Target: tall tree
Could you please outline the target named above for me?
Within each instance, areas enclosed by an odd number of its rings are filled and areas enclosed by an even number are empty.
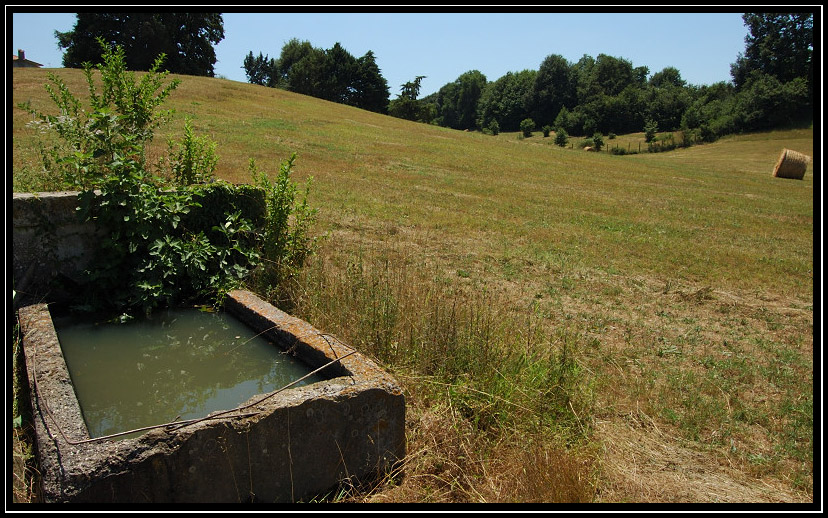
[[[738,97],[737,109],[738,120],[744,130],[762,129],[782,124],[805,121],[813,118],[813,13],[745,13],[742,18],[750,33],[745,37],[746,46],[745,53],[739,55],[736,62],[731,65],[731,73]]]
[[[503,76],[488,84],[481,97],[478,110],[478,127],[488,128],[492,121],[496,121],[500,131],[518,131],[521,121],[530,117],[529,107],[531,95],[537,72],[533,70],[526,69],[516,73],[508,72]]]
[[[812,60],[813,46],[813,13],[745,13],[742,18],[749,31],[745,39],[746,45],[745,53],[738,56],[736,63],[731,65],[731,74],[737,90],[741,89],[746,83],[751,72],[756,71],[770,75],[784,83],[799,77],[805,78],[810,86],[812,82],[813,66]]]
[[[252,51],[246,57],[243,63],[249,82],[287,89],[294,92],[382,113],[387,111],[389,94],[387,83],[381,74],[372,51],[368,51],[363,57],[356,59],[338,41],[329,50],[313,47],[310,42],[293,38],[284,45],[278,60],[270,59],[260,53],[258,57],[254,57]]]
[[[532,90],[531,109],[532,117],[539,125],[551,124],[563,108],[572,109],[576,101],[576,86],[573,66],[561,55],[550,55],[545,58],[539,67]]]
[[[166,55],[164,66],[169,72],[213,77],[216,58],[214,46],[224,38],[223,20],[221,13],[175,13],[171,12],[153,13],[91,13],[77,13],[77,20],[73,30],[65,32],[54,31],[60,48],[65,50],[62,64],[68,68],[81,68],[85,62],[97,63],[101,60],[102,50],[97,40],[101,38],[112,47],[120,45],[127,55],[127,69],[132,70],[149,70],[158,56],[162,53]]]
[[[288,64],[287,68],[283,68],[283,61],[280,60],[280,70],[286,77],[286,85],[288,89],[294,92],[315,97],[324,98],[325,83],[327,79],[326,76],[326,58],[324,49],[312,47],[309,51],[302,55],[300,59]],[[291,54],[291,58],[295,57]]]
[[[417,99],[421,86],[421,81],[427,76],[416,76],[414,80],[404,83],[401,87],[401,91],[397,98],[393,100],[389,103],[388,111],[389,115],[399,118],[415,121],[419,121],[423,119],[423,110],[421,104]]]
[[[683,115],[692,101],[690,93],[686,88],[686,82],[682,79],[679,71],[674,67],[665,67],[662,71],[655,73],[649,80],[647,92],[649,99],[646,106],[646,116],[656,122],[663,131],[671,131],[679,129]]]
[[[324,74],[319,94],[320,98],[343,104],[352,104],[355,91],[354,84],[357,68],[357,60],[337,41],[333,47],[325,51]]]
[[[458,129],[474,129],[476,125],[478,102],[487,83],[486,76],[477,70],[471,70],[461,75],[453,82],[443,86],[438,92],[436,99],[437,114],[442,126]]]
[[[622,58],[618,58],[603,54],[599,54],[595,62],[594,73],[594,79],[606,95],[615,96],[621,93],[626,87],[635,83],[635,76],[631,62]]]
[[[663,88],[672,86],[677,87],[682,87],[686,86],[686,82],[681,77],[679,70],[674,67],[666,67],[661,71],[654,74],[649,81],[650,86],[657,88]]]
[[[376,63],[374,53],[369,50],[365,55],[358,59],[353,84],[354,91],[351,105],[364,109],[380,113],[387,113],[390,94],[387,82]]]
[[[282,47],[280,56],[277,62],[277,66],[278,78],[276,82],[277,85],[290,89],[290,81],[291,73],[295,65],[307,57],[319,51],[313,47],[309,41],[301,41],[297,38],[293,38]]]
[[[258,57],[254,57],[251,50],[244,60],[243,65],[249,83],[274,87],[278,78],[278,69],[276,61],[260,52]]]

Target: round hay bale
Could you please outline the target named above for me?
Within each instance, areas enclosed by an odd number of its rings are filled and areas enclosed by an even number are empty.
[[[789,149],[783,149],[774,169],[773,174],[774,177],[797,179],[803,179],[806,168],[812,157]]]

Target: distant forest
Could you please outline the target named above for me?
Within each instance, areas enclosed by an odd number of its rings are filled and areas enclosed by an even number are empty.
[[[249,82],[293,91],[405,119],[462,130],[475,130],[491,133],[519,131],[528,118],[534,126],[579,135],[683,130],[699,141],[712,141],[724,135],[811,123],[813,118],[813,13],[749,13],[742,16],[748,32],[745,49],[731,66],[731,81],[705,85],[688,85],[676,68],[668,67],[651,75],[647,66],[635,66],[627,59],[601,54],[594,58],[586,54],[574,64],[557,54],[548,55],[536,70],[512,71],[490,82],[479,70],[469,70],[433,94],[419,98],[420,82],[426,76],[417,76],[400,87],[400,93],[393,99],[371,51],[356,59],[338,43],[330,49],[315,48],[310,42],[293,39],[284,46],[278,59],[250,52],[243,62]]]

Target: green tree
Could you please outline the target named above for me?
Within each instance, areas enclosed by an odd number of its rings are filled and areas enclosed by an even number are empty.
[[[702,86],[695,92],[693,100],[685,111],[682,117],[682,127],[697,131],[703,141],[714,141],[717,137],[737,131],[736,108],[736,95],[735,88],[732,83],[724,82],[720,82],[707,86]]]
[[[327,74],[327,58],[325,54],[325,50],[320,48],[311,48],[309,52],[304,55],[297,61],[292,63],[285,71],[287,89],[294,92],[315,97],[324,98],[329,94],[326,92]],[[282,70],[282,62],[280,61],[280,70]]]
[[[592,138],[593,144],[595,151],[600,151],[603,147],[604,143],[603,136],[600,132],[596,132],[593,136]]]
[[[427,76],[416,76],[414,80],[404,83],[401,87],[401,91],[397,98],[390,102],[388,110],[389,115],[399,118],[415,121],[423,121],[427,117],[422,103],[418,102],[417,98],[421,87],[421,81]]]
[[[808,87],[805,78],[797,78],[784,83],[774,76],[753,71],[740,92],[736,95],[735,110],[739,129],[743,131],[751,131],[764,130],[787,126],[801,121],[808,113],[803,111],[802,107],[809,105]]]
[[[744,23],[750,31],[745,39],[746,45],[745,53],[739,55],[736,62],[731,65],[731,74],[735,85],[738,91],[747,83],[750,73],[756,71],[773,76],[783,83],[803,76],[810,86],[812,82],[813,66],[812,60],[813,48],[813,13],[747,13],[742,16]]]
[[[582,106],[592,98],[598,95],[601,91],[600,87],[594,78],[595,58],[585,54],[572,67],[576,86],[576,106]]]
[[[576,82],[577,104],[571,111],[568,129],[571,133],[589,135],[596,131],[621,133],[631,131],[640,126],[643,112],[642,95],[647,86],[646,76],[648,72],[647,67],[635,67],[626,59],[600,54],[597,59],[584,55],[573,67]]]
[[[258,57],[254,57],[251,50],[243,62],[243,66],[249,83],[267,86],[275,86],[278,79],[278,67],[275,59],[264,56],[260,52]]]
[[[573,108],[576,101],[576,86],[573,67],[566,59],[559,55],[551,55],[546,57],[539,67],[532,89],[530,111],[534,119],[540,123],[552,123],[563,107]]]
[[[557,128],[555,132],[562,130],[567,131],[567,132],[571,131],[571,113],[566,107],[562,107],[557,115],[554,120],[554,127]]]
[[[657,122],[659,127],[665,130],[677,130],[681,125],[682,118],[688,107],[692,101],[690,93],[686,87],[686,83],[681,77],[680,72],[673,67],[668,67],[653,75],[649,82],[648,99],[646,106],[647,117]]]
[[[381,74],[372,51],[368,51],[363,57],[356,59],[338,41],[329,49],[314,48],[308,41],[301,41],[294,38],[283,46],[279,60],[267,62],[267,57],[253,58],[252,51],[245,60],[245,70],[251,69],[248,73],[249,80],[267,81],[268,74],[272,79],[266,83],[270,86],[285,88],[294,92],[382,113],[387,111],[389,93],[387,83]]]
[[[535,128],[535,123],[530,117],[521,121],[520,125],[520,129],[524,137],[531,137],[532,133]]]
[[[277,86],[290,89],[290,79],[294,66],[318,50],[313,47],[309,41],[301,41],[297,38],[293,38],[286,43],[282,47],[279,59],[277,61],[277,72],[278,76],[275,82]]]
[[[661,71],[656,73],[650,78],[649,83],[650,86],[656,88],[681,87],[686,86],[686,82],[681,77],[679,70],[674,67],[666,67]]]
[[[357,69],[357,60],[337,41],[333,47],[324,51],[324,59],[322,65],[323,72],[316,96],[333,102],[351,105],[354,94],[354,82]]]
[[[354,91],[351,105],[378,113],[387,113],[390,94],[387,82],[376,63],[374,53],[369,50],[366,54],[357,60],[356,69],[354,75],[353,87]]]
[[[488,127],[492,120],[496,120],[501,131],[518,131],[520,123],[523,119],[530,117],[529,106],[532,89],[537,71],[527,69],[516,73],[508,72],[503,76],[492,82],[488,83],[481,96],[478,108],[478,127]]]
[[[565,147],[568,142],[568,135],[565,129],[559,127],[555,135],[555,144],[561,147]]]
[[[147,71],[153,65],[157,56],[164,54],[166,69],[173,73],[213,77],[216,58],[214,46],[224,38],[223,20],[221,13],[181,13],[167,12],[107,13],[87,12],[76,14],[77,20],[73,30],[65,32],[54,31],[60,48],[64,49],[63,66],[69,68],[82,68],[84,63],[99,63],[102,58],[102,51],[97,39],[102,38],[111,49],[119,45],[126,52],[126,66],[128,70]]]
[[[647,119],[644,126],[645,138],[645,142],[649,143],[655,140],[656,134],[658,130],[658,125],[655,121],[651,119]]]
[[[636,84],[636,78],[633,68],[632,63],[626,59],[614,57],[604,54],[599,54],[596,60],[593,70],[593,79],[604,94],[611,96],[619,95],[627,86]]]
[[[455,81],[444,86],[438,91],[436,99],[437,114],[442,126],[458,129],[474,129],[477,125],[477,111],[478,103],[487,83],[487,79],[480,71],[472,70],[461,75]]]

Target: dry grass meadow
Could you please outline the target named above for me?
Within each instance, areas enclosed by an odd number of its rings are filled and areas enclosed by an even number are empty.
[[[463,132],[400,120],[275,89],[217,79],[184,77],[165,107],[175,108],[173,120],[155,135],[160,149],[165,149],[167,134],[181,135],[185,115],[192,118],[196,132],[217,141],[219,178],[248,183],[248,159],[275,175],[280,161],[297,152],[295,179],[300,183],[313,176],[310,204],[320,209],[315,233],[325,238],[299,281],[282,295],[283,307],[373,357],[397,377],[407,393],[409,458],[377,487],[347,489],[329,498],[342,502],[439,503],[484,502],[677,503],[814,503],[814,176],[822,166],[811,162],[802,181],[775,178],[770,174],[783,147],[814,157],[812,128],[743,135],[669,152],[620,156],[556,147],[551,137]],[[14,107],[12,154],[14,191],[54,189],[39,170],[35,132],[26,126],[28,114]],[[45,70],[14,69],[13,99],[49,111]],[[87,89],[81,71],[55,70],[81,98]],[[644,135],[619,135],[618,144],[634,147]],[[26,501],[24,480],[19,499]]]

